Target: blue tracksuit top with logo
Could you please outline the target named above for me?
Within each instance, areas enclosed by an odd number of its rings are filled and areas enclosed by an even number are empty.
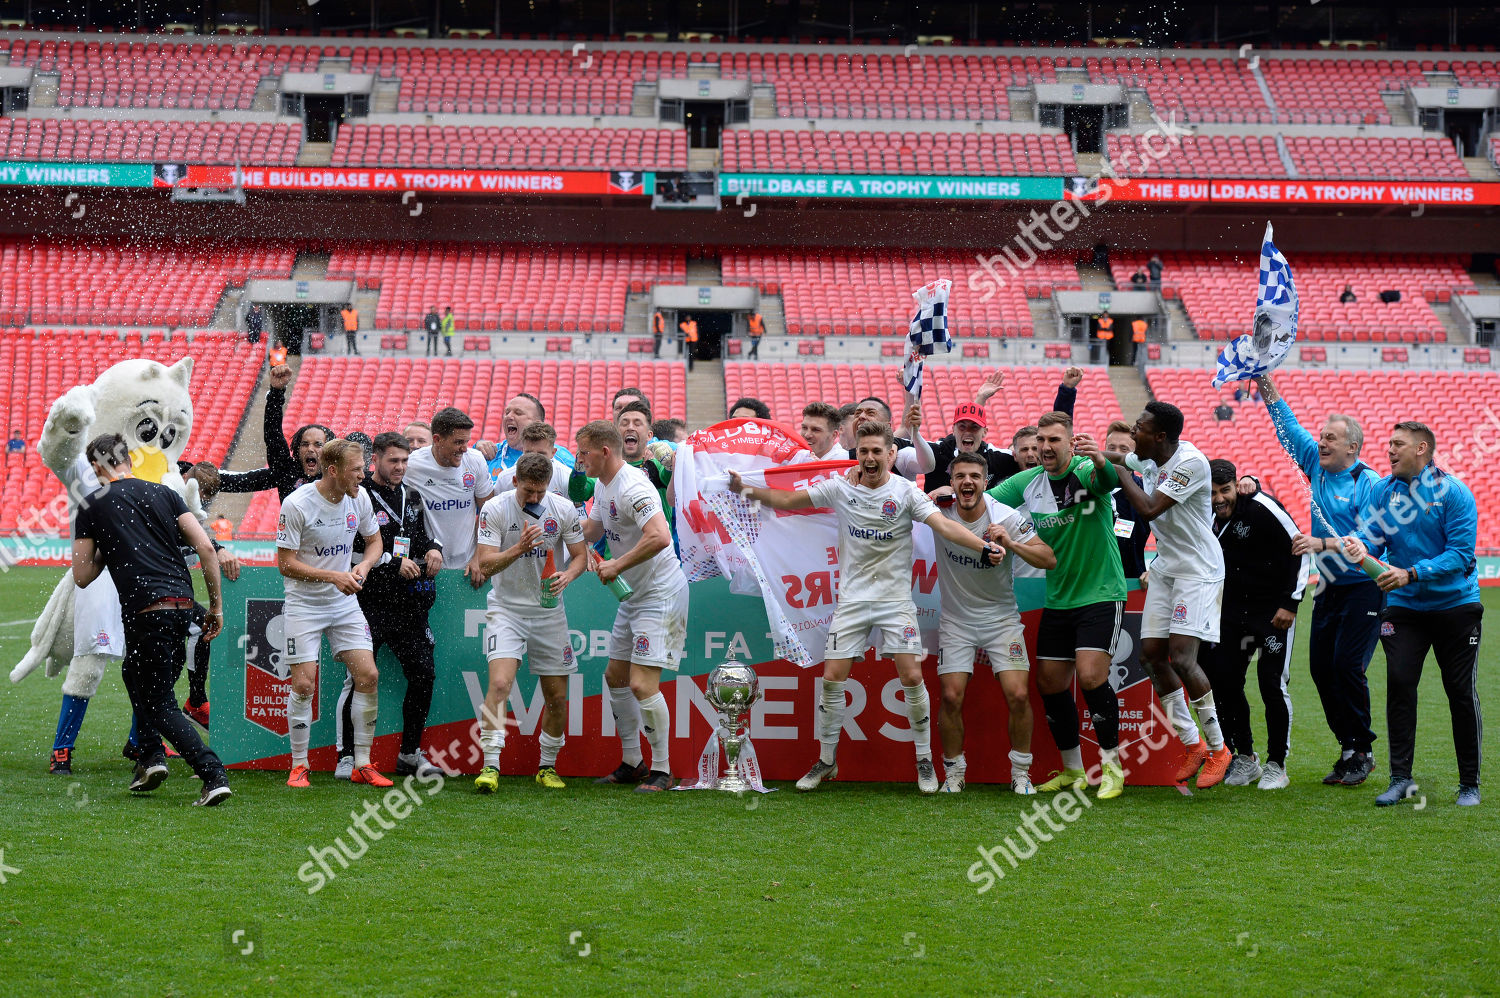
[[[1370,549],[1372,554],[1397,568],[1417,570],[1418,582],[1387,593],[1388,604],[1418,610],[1444,610],[1480,601],[1476,562],[1477,506],[1471,490],[1458,478],[1430,464],[1414,479],[1407,482],[1390,475],[1379,480],[1361,514],[1357,535]]]
[[[1380,478],[1376,472],[1359,460],[1342,472],[1327,472],[1320,466],[1317,440],[1300,425],[1285,399],[1266,404],[1282,444],[1311,482],[1312,497],[1323,516],[1339,532],[1338,537],[1353,534],[1360,512],[1369,501],[1371,491]],[[1346,559],[1331,553],[1317,558],[1318,571],[1330,573],[1329,584],[1344,585],[1369,580],[1360,566],[1348,563]],[[1313,515],[1311,535],[1315,537],[1333,537],[1318,516]]]

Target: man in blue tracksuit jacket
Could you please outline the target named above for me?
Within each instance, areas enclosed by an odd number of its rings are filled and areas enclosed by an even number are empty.
[[[1393,429],[1388,451],[1392,474],[1380,480],[1362,513],[1355,535],[1344,542],[1347,554],[1362,559],[1367,552],[1389,565],[1375,580],[1388,597],[1379,633],[1387,662],[1387,715],[1391,773],[1390,787],[1376,798],[1376,805],[1387,806],[1407,799],[1415,788],[1412,779],[1419,680],[1429,648],[1434,653],[1448,700],[1459,771],[1459,805],[1478,805],[1482,722],[1476,679],[1482,615],[1475,554],[1478,518],[1474,495],[1458,478],[1433,464],[1435,437],[1421,422],[1400,422]]]
[[[1313,500],[1324,516],[1312,516],[1311,535],[1294,538],[1293,555],[1312,554],[1320,581],[1315,597],[1309,644],[1309,665],[1329,726],[1342,751],[1323,784],[1353,786],[1364,782],[1374,767],[1371,707],[1366,672],[1376,644],[1384,594],[1357,564],[1350,564],[1340,552],[1338,538],[1352,533],[1360,510],[1367,503],[1380,475],[1358,459],[1364,436],[1356,418],[1340,414],[1329,415],[1316,441],[1298,422],[1268,376],[1257,380],[1281,443],[1311,482]],[[1338,532],[1331,534],[1324,519]]]

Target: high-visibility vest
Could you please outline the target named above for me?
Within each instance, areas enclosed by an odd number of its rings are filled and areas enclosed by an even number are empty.
[[[273,366],[286,365],[288,352],[286,347],[278,345],[270,350],[270,361]]]
[[[1146,342],[1146,336],[1148,325],[1147,320],[1138,318],[1132,322],[1132,339],[1134,343],[1142,343]]]
[[[754,337],[759,337],[763,335],[764,331],[764,324],[762,316],[758,313],[752,313],[749,318],[748,322],[750,335]]]
[[[654,312],[652,320],[652,329],[654,334],[662,334],[665,330],[664,319],[661,312]]]
[[[1102,316],[1097,319],[1097,337],[1101,340],[1108,341],[1113,339],[1113,319],[1108,316]]]
[[[685,341],[689,343],[696,343],[698,340],[698,326],[695,320],[688,320],[681,324],[685,337]]]
[[[232,523],[226,518],[222,516],[213,521],[212,527],[215,538],[221,542],[232,540],[234,534]]]
[[[346,332],[354,332],[358,330],[358,311],[352,308],[344,308],[340,313],[342,317],[344,328]]]

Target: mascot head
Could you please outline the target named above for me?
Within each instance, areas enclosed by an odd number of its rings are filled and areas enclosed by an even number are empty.
[[[134,473],[140,479],[169,484],[188,442],[193,422],[193,408],[189,390],[193,359],[186,357],[169,367],[153,360],[135,359],[123,361],[105,370],[94,383],[96,414],[94,425],[98,432],[113,431],[123,436],[130,451]]]

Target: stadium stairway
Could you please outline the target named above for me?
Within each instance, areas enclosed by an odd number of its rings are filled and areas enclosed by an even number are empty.
[[[686,417],[689,426],[693,428],[708,426],[723,420],[727,414],[727,396],[723,363],[719,360],[697,360],[686,377],[687,412]]]
[[[1154,396],[1139,370],[1133,367],[1123,366],[1112,366],[1108,369],[1111,386],[1125,420],[1132,423],[1135,419]]]
[[[1195,326],[1188,315],[1180,298],[1168,298],[1162,297],[1170,320],[1173,340],[1194,341],[1198,340],[1199,336]]]

